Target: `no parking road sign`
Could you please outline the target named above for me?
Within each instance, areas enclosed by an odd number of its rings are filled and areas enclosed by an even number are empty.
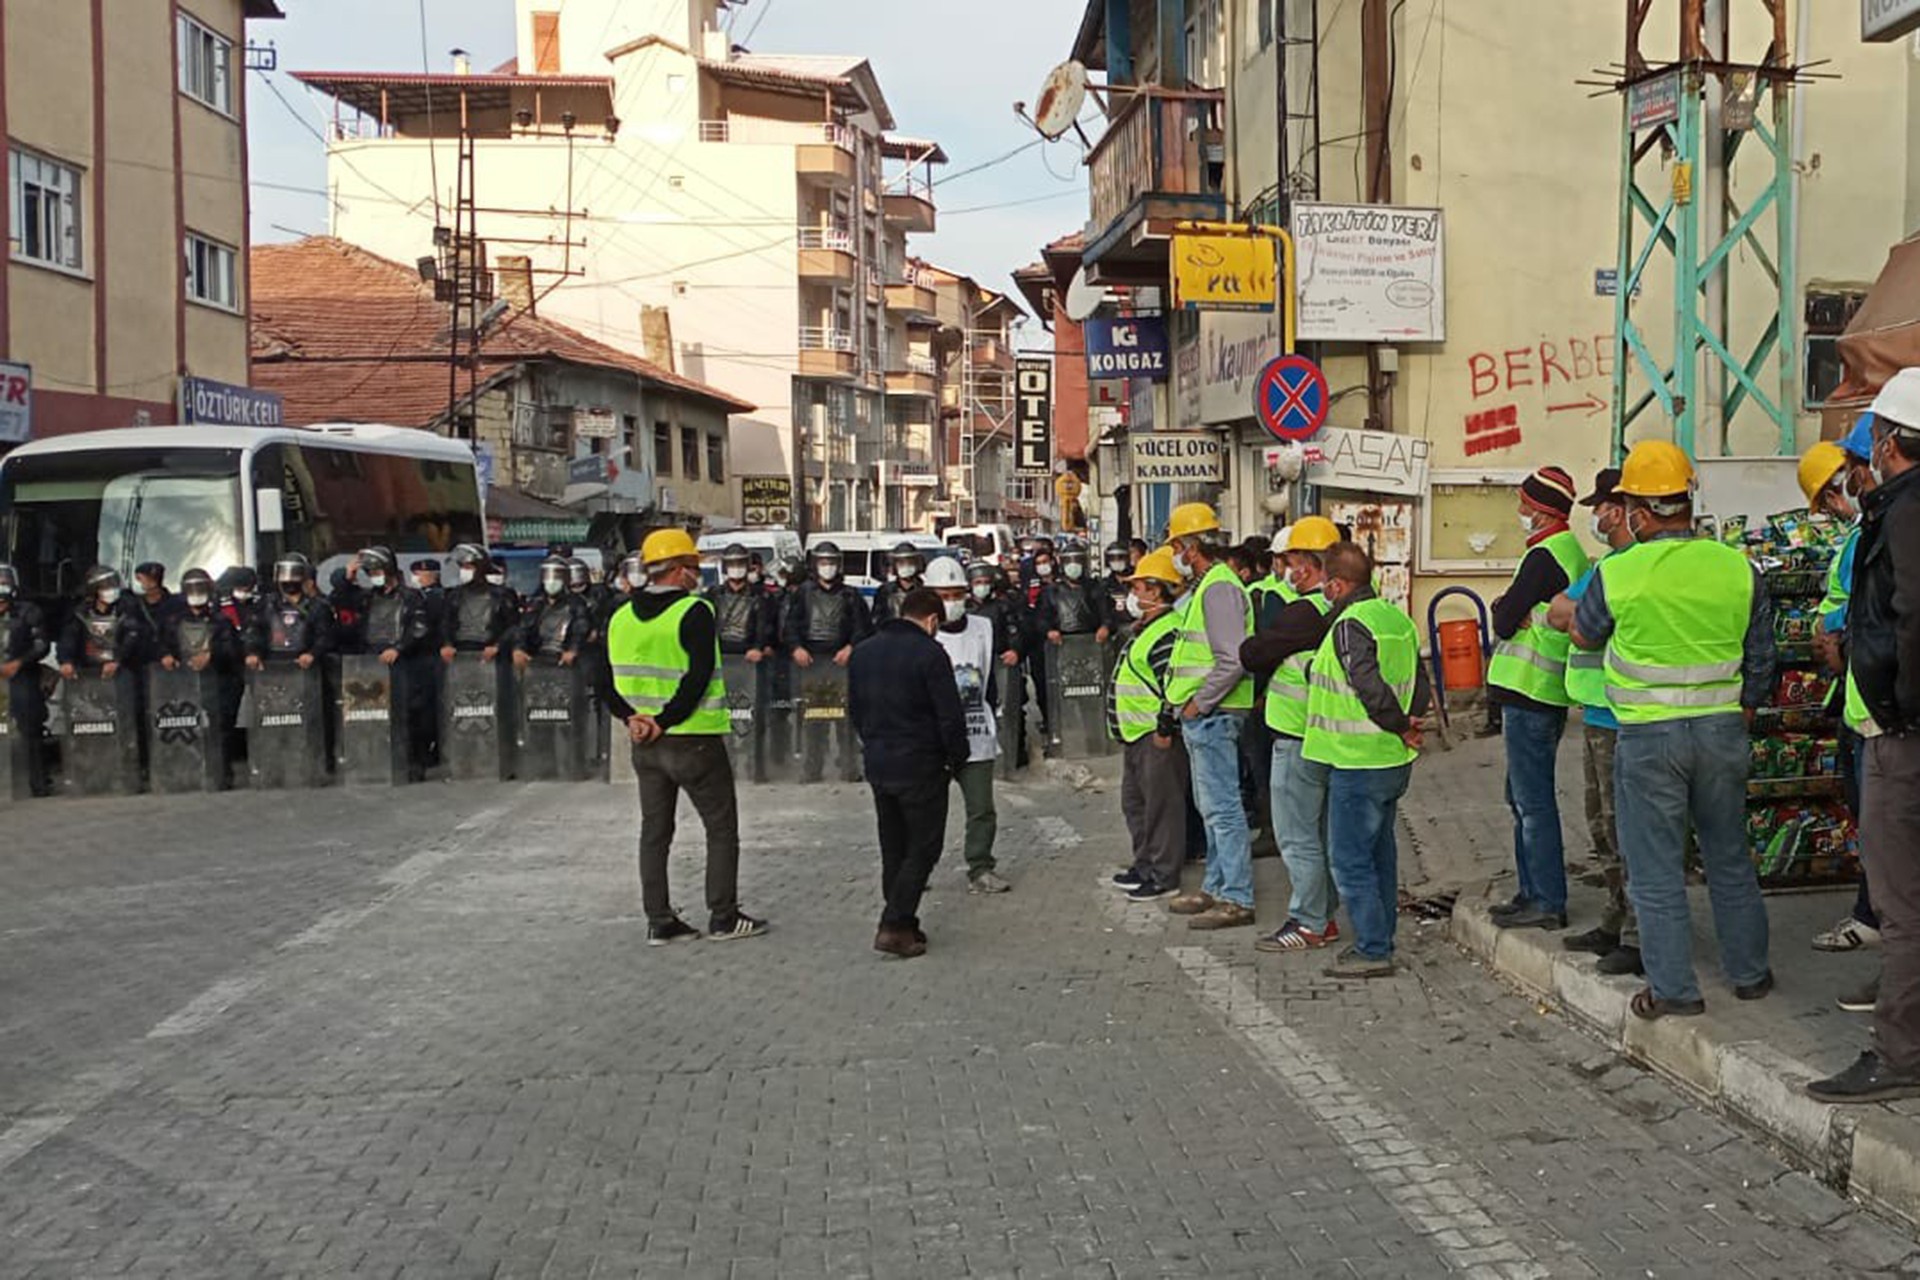
[[[1269,362],[1264,368],[1256,385],[1255,410],[1260,422],[1270,434],[1283,441],[1300,441],[1311,437],[1326,421],[1330,405],[1330,393],[1325,375],[1313,361],[1299,355],[1282,355]]]

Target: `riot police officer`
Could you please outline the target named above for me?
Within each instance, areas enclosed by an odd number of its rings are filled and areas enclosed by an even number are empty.
[[[134,569],[136,602],[142,610],[144,624],[150,637],[158,637],[169,619],[183,607],[180,597],[165,587],[165,566],[158,562],[149,561],[137,565]]]
[[[871,622],[874,627],[898,614],[898,604],[905,594],[921,586],[921,577],[925,568],[925,557],[922,551],[911,543],[903,541],[895,546],[890,554],[891,580],[878,589],[873,603]]]
[[[478,652],[487,663],[496,661],[503,646],[511,648],[518,619],[518,608],[504,587],[492,585],[486,578],[490,560],[485,550],[475,544],[459,544],[451,553],[456,583],[445,598],[440,653],[443,661],[451,663],[459,652]]]
[[[591,626],[584,601],[570,590],[570,568],[565,558],[551,555],[541,562],[539,570],[540,596],[527,604],[515,642],[514,664],[523,669],[536,657],[564,666],[574,666],[587,642]]]
[[[422,781],[432,760],[438,731],[434,713],[437,666],[432,659],[439,646],[423,593],[402,583],[394,553],[383,546],[364,550],[359,558],[370,585],[359,641],[363,652],[377,655],[402,685],[409,781]]]
[[[124,594],[121,575],[108,566],[94,566],[84,580],[85,597],[69,617],[56,647],[61,676],[72,681],[83,670],[94,670],[111,679],[123,668],[142,667],[153,643],[140,602]]]
[[[1108,544],[1104,552],[1105,574],[1100,583],[1105,603],[1105,626],[1110,636],[1119,635],[1130,627],[1131,621],[1126,602],[1131,592],[1129,583],[1133,569],[1132,556],[1126,543],[1117,541]]]
[[[836,665],[845,667],[854,645],[870,636],[872,627],[869,609],[858,591],[841,580],[842,553],[834,542],[821,542],[810,553],[811,574],[789,593],[781,638],[792,651],[794,662],[802,668],[811,667],[817,658],[828,657]]]
[[[267,661],[294,663],[304,669],[336,650],[338,640],[332,608],[308,589],[314,579],[313,567],[305,555],[295,552],[282,557],[273,566],[274,595],[252,607],[249,631],[245,635],[246,661],[249,668],[259,671]]]
[[[1022,637],[1009,600],[997,593],[998,570],[990,561],[977,560],[968,565],[966,573],[969,593],[968,610],[987,619],[993,625],[993,647],[1001,666],[1014,667],[1019,664],[1022,651]]]
[[[46,710],[41,681],[41,664],[52,649],[43,613],[36,604],[18,598],[18,576],[12,565],[0,562],[0,677],[8,682],[9,706],[15,732],[23,744],[30,791],[37,798],[52,794],[47,771],[45,739]]]
[[[723,550],[721,581],[703,593],[713,606],[721,653],[727,656],[744,656],[749,662],[758,663],[763,656],[762,603],[764,598],[749,580],[751,569],[749,552],[742,544],[734,543]]]
[[[243,649],[245,640],[251,630],[255,613],[258,607],[258,574],[251,566],[236,566],[225,570],[216,581],[216,599],[219,609],[241,639]]]
[[[184,667],[199,673],[213,674],[217,700],[214,709],[221,736],[228,745],[227,760],[232,761],[242,690],[240,675],[242,652],[241,636],[216,602],[215,580],[204,569],[194,568],[182,576],[177,608],[170,611],[161,623],[156,651],[160,666],[169,672]]]

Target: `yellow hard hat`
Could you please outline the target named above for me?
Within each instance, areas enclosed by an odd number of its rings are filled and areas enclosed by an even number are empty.
[[[1170,516],[1167,535],[1169,541],[1203,532],[1220,530],[1221,526],[1214,509],[1205,503],[1191,502],[1178,505]]]
[[[1329,519],[1316,515],[1303,518],[1292,527],[1285,551],[1313,552],[1323,551],[1340,541],[1339,531]]]
[[[1176,588],[1183,581],[1175,565],[1171,551],[1161,547],[1145,555],[1126,580],[1130,582],[1143,579],[1157,581]]]
[[[1617,492],[1634,497],[1661,498],[1690,493],[1695,483],[1694,468],[1686,453],[1669,441],[1651,440],[1634,444],[1623,465]]]
[[[685,530],[677,528],[664,528],[649,534],[644,541],[641,551],[641,559],[645,565],[651,566],[668,560],[685,557],[697,557],[698,553],[695,542]]]
[[[1820,493],[1847,464],[1847,457],[1843,449],[1835,442],[1823,440],[1816,443],[1803,454],[1798,465],[1798,477],[1799,485],[1810,507],[1815,503]]]

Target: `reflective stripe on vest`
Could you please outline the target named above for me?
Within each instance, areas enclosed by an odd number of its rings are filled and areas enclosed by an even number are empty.
[[[1268,686],[1265,708],[1265,722],[1276,732],[1295,738],[1304,738],[1307,728],[1309,696],[1308,677],[1314,654],[1309,649],[1291,655],[1280,664]],[[1299,597],[1309,602],[1324,616],[1332,607],[1320,591],[1316,590]]]
[[[1132,744],[1157,729],[1161,712],[1167,701],[1152,669],[1151,654],[1154,647],[1180,624],[1179,610],[1170,610],[1147,624],[1124,649],[1115,667],[1110,685],[1110,725],[1121,742]]]
[[[1585,650],[1569,646],[1565,682],[1569,697],[1583,707],[1604,709],[1608,706],[1605,693],[1604,654],[1602,650]]]
[[[1605,560],[1600,569],[1606,602],[1616,623],[1604,657],[1606,698],[1624,726],[1740,711],[1744,643],[1753,605],[1754,572],[1740,551],[1705,539],[1672,539],[1643,544]]]
[[[690,595],[675,602],[653,619],[642,619],[630,608],[623,608],[614,615],[607,638],[609,663],[615,689],[637,714],[657,715],[671,700],[690,669],[690,660],[679,639],[681,620],[690,609],[698,607],[712,612],[712,602]],[[686,720],[666,730],[669,735],[723,735],[731,733],[732,725],[721,669],[721,658],[716,638],[713,675],[696,710]]]
[[[1860,535],[1860,527],[1857,521],[1848,534],[1841,548],[1834,556],[1829,566],[1826,592],[1817,612],[1823,624],[1827,618],[1836,614],[1843,615],[1841,625],[1843,629],[1850,602],[1850,581],[1842,574],[1843,566],[1851,567],[1848,557],[1856,548]]]
[[[1488,670],[1487,683],[1550,706],[1570,706],[1574,700],[1566,686],[1566,671],[1571,645],[1568,635],[1546,625],[1548,603],[1535,605],[1524,624],[1510,639],[1498,642]],[[1578,581],[1589,569],[1591,563],[1573,532],[1563,529],[1535,545],[1548,550],[1565,574],[1569,585]]]
[[[1372,597],[1349,606],[1340,613],[1314,657],[1309,674],[1309,695],[1307,729],[1302,750],[1304,758],[1342,769],[1387,769],[1410,763],[1417,755],[1400,736],[1386,732],[1373,723],[1338,659],[1334,632],[1348,620],[1361,626],[1375,641],[1380,672],[1403,710],[1410,710],[1415,690],[1419,657],[1417,632],[1411,618],[1389,602]]]
[[[1228,584],[1239,594],[1243,610],[1244,635],[1252,635],[1253,627],[1251,602],[1244,585],[1230,567],[1221,562],[1209,570],[1178,611],[1179,621],[1178,637],[1173,651],[1166,700],[1179,706],[1193,698],[1214,670],[1215,662],[1213,650],[1206,633],[1203,600],[1206,594],[1217,586]],[[1248,710],[1253,706],[1253,680],[1244,675],[1218,704],[1220,710]]]

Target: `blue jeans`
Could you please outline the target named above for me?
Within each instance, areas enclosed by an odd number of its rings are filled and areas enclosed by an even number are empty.
[[[1289,916],[1314,932],[1323,932],[1334,908],[1326,833],[1329,766],[1302,758],[1302,741],[1276,734],[1272,744],[1271,805],[1275,834],[1290,881]]]
[[[1407,791],[1413,767],[1409,764],[1386,769],[1362,770],[1330,769],[1327,783],[1329,852],[1333,878],[1346,905],[1353,928],[1355,953],[1366,959],[1388,959],[1393,955],[1398,893],[1396,825],[1398,802]]]
[[[1701,998],[1692,960],[1692,933],[1686,888],[1685,861],[1689,824],[1695,832],[1712,906],[1723,971],[1733,985],[1755,984],[1768,972],[1768,919],[1747,845],[1745,804],[1750,755],[1749,736],[1740,715],[1722,714],[1648,724],[1622,724],[1614,763],[1619,837],[1628,872],[1628,890],[1639,921],[1642,959],[1653,995],[1664,1000],[1691,1001]]]
[[[1557,751],[1568,718],[1565,710],[1544,711],[1508,704],[1501,706],[1507,770],[1506,799],[1514,815],[1514,844],[1519,896],[1542,910],[1564,914],[1567,903],[1564,844],[1558,808],[1555,775]]]
[[[1239,740],[1246,713],[1217,711],[1181,723],[1189,755],[1194,800],[1205,825],[1208,861],[1202,888],[1209,896],[1252,909],[1253,903],[1250,834],[1241,792]]]

